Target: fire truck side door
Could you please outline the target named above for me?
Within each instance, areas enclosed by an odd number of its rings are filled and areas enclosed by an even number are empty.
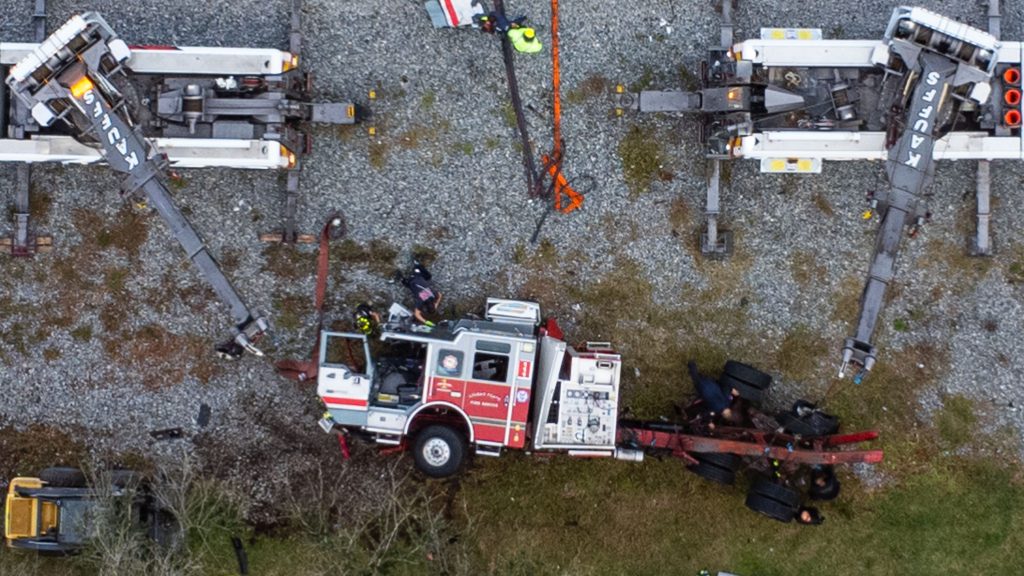
[[[354,411],[366,413],[367,407],[375,372],[366,335],[350,333],[323,332],[321,336],[318,370],[318,394],[333,414],[339,411]]]

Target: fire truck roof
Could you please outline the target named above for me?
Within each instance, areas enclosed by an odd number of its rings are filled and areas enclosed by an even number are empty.
[[[513,338],[534,340],[536,336],[530,326],[476,319],[464,319],[451,323],[442,323],[428,333],[413,332],[409,333],[385,333],[384,339],[396,338],[403,340],[426,341],[454,341],[460,333],[468,332]]]

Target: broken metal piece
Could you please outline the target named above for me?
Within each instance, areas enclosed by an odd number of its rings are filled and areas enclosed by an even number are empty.
[[[205,403],[201,404],[199,413],[196,420],[197,424],[200,428],[208,426],[210,420],[212,411],[209,405]]]
[[[183,437],[184,433],[183,429],[179,427],[170,428],[152,431],[150,433],[151,437],[158,441],[178,439]]]

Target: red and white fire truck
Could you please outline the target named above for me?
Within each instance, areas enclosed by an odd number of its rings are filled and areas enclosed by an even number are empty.
[[[484,319],[466,319],[429,328],[412,325],[394,313],[381,334],[381,349],[375,356],[365,335],[325,332],[321,336],[318,373],[318,393],[328,409],[329,423],[372,436],[378,443],[396,445],[415,437],[415,460],[422,471],[433,476],[448,476],[459,469],[471,444],[478,454],[499,455],[502,449],[563,450],[573,455],[610,456],[616,454],[616,429],[621,359],[608,343],[588,343],[579,351],[566,344],[553,321],[541,328],[540,307],[535,303],[489,298]],[[362,357],[353,358],[353,344]]]
[[[608,342],[589,342],[576,348],[568,345],[554,320],[543,320],[537,303],[490,298],[483,318],[469,318],[428,327],[412,325],[404,308],[394,304],[377,343],[358,333],[321,332],[317,365],[318,394],[327,408],[321,427],[370,439],[379,444],[411,448],[418,468],[431,477],[443,477],[458,473],[472,446],[478,455],[497,456],[506,449],[641,461],[645,453],[657,452],[684,459],[692,470],[713,481],[731,484],[744,457],[804,464],[827,464],[881,461],[882,451],[839,450],[842,446],[876,438],[877,432],[837,435],[838,422],[805,403],[783,418],[765,418],[753,407],[770,385],[772,377],[740,362],[727,362],[721,384],[739,392],[734,420],[709,426],[698,399],[682,409],[679,423],[631,421],[619,418],[621,357]]]

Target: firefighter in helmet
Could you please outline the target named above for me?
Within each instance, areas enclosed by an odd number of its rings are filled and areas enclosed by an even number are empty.
[[[368,303],[363,303],[357,306],[353,314],[353,321],[357,331],[365,335],[369,336],[375,333],[380,324],[380,317],[379,313],[373,310],[372,306]]]

